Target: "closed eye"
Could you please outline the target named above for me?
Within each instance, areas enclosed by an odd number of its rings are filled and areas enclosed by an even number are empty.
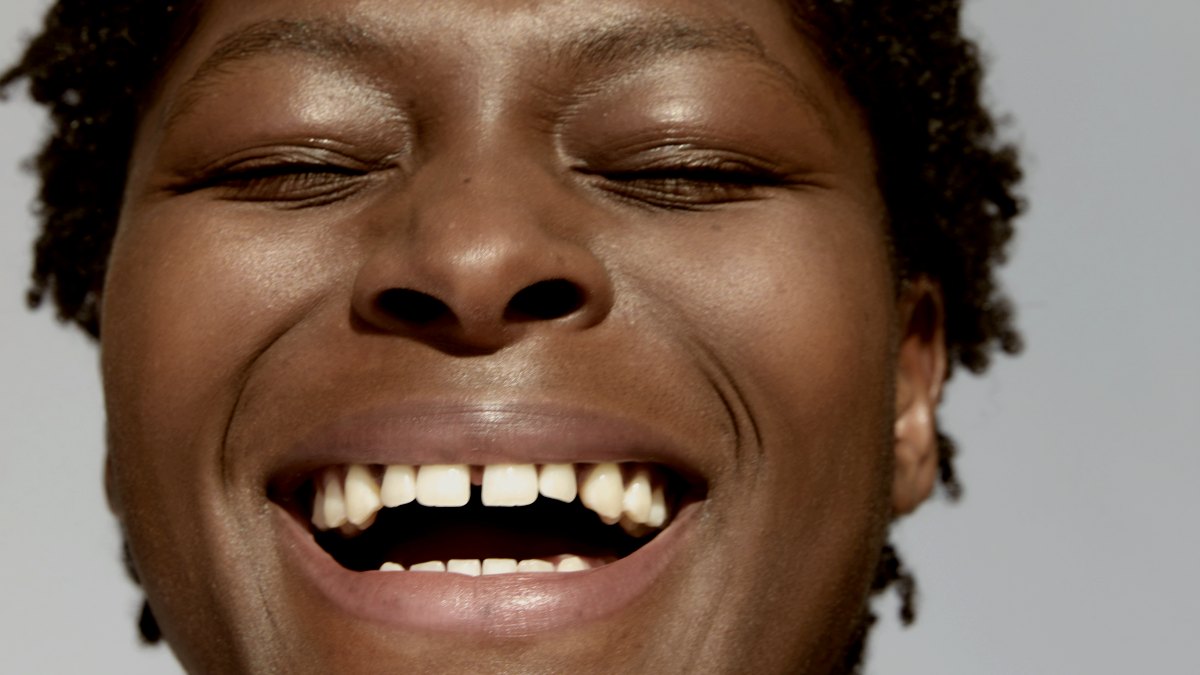
[[[275,202],[298,207],[316,206],[333,202],[345,197],[361,183],[366,171],[337,166],[320,164],[298,164],[294,163],[257,166],[224,171],[205,179],[196,189],[215,189],[222,198],[237,201],[260,202]]]
[[[347,198],[367,185],[373,173],[383,167],[373,166],[338,153],[319,148],[287,148],[283,149],[263,149],[248,157],[243,156],[202,170],[195,175],[182,178],[169,189],[177,195],[206,191],[223,200],[275,204],[285,208],[306,208],[328,204]]]
[[[721,160],[710,162],[690,162],[671,165],[649,166],[644,168],[607,170],[597,169],[576,169],[581,173],[594,178],[598,187],[621,197],[659,208],[688,210],[765,198],[769,189],[789,185],[790,179],[771,170],[739,162]]]

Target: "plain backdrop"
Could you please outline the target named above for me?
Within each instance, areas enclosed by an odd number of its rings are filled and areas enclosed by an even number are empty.
[[[989,100],[1015,118],[1010,134],[1024,145],[1031,207],[1003,279],[1018,305],[1029,348],[1019,359],[1001,359],[985,378],[954,377],[942,421],[964,449],[960,466],[968,494],[959,506],[936,500],[897,528],[897,540],[921,582],[920,615],[915,628],[899,629],[891,600],[879,605],[886,617],[873,642],[868,672],[875,675],[1032,675],[1200,672],[1194,641],[1200,631],[1200,357],[1200,222],[1196,215],[1200,160],[1200,4],[1194,0],[978,0],[969,4],[968,23],[990,57]],[[48,310],[30,315],[22,303],[35,224],[29,213],[35,181],[17,165],[33,151],[44,126],[38,112],[20,97],[0,108],[0,456],[0,518],[4,542],[0,562],[0,673],[179,673],[168,651],[138,647],[134,625],[139,596],[120,571],[116,530],[102,498],[103,421],[94,347],[77,332],[57,326]],[[11,60],[37,25],[46,0],[5,0],[0,7],[0,56]]]

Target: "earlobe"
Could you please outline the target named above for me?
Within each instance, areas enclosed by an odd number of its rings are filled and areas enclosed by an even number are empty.
[[[893,513],[898,517],[911,513],[931,495],[938,473],[938,441],[936,412],[947,370],[943,305],[940,289],[927,278],[906,283],[900,300],[896,387],[896,415],[894,427],[894,446],[895,464],[893,486]]]

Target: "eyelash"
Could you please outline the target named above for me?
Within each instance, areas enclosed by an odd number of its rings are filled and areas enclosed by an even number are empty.
[[[676,210],[691,210],[760,198],[764,189],[784,186],[789,182],[776,172],[739,161],[720,160],[716,161],[701,161],[661,165],[625,170],[608,170],[580,169],[581,173],[596,177],[600,182],[600,187],[622,197],[653,207]]]
[[[347,197],[360,187],[364,178],[369,174],[368,170],[322,162],[261,160],[242,163],[217,169],[179,191],[190,192],[206,189],[219,189],[227,198],[238,201],[275,203],[300,208],[324,205]]]
[[[576,168],[579,173],[594,178],[602,189],[638,204],[670,210],[692,210],[761,198],[764,189],[787,185],[788,179],[774,171],[742,161],[718,158],[682,162],[653,164],[633,169],[607,169]],[[215,170],[177,191],[183,193],[207,189],[220,189],[229,200],[274,203],[293,208],[305,208],[329,204],[348,197],[361,187],[370,170],[333,163],[303,160],[249,160]]]

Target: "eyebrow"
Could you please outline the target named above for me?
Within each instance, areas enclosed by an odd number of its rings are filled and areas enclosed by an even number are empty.
[[[284,20],[272,20],[250,24],[224,37],[180,88],[179,98],[167,111],[164,127],[169,128],[195,108],[203,97],[205,86],[226,74],[238,63],[261,57],[289,54],[306,54],[333,61],[351,61],[382,52],[385,46],[360,27],[346,22]]]
[[[781,62],[771,57],[762,41],[750,26],[739,21],[703,22],[691,21],[665,14],[615,22],[583,30],[548,45],[550,61],[578,70],[612,67],[643,61],[666,55],[707,51],[741,56],[766,68],[782,80],[802,103],[814,110],[825,126],[831,126],[828,111],[797,76]],[[167,126],[194,107],[208,82],[227,73],[232,65],[262,57],[292,54],[308,55],[332,62],[351,63],[373,57],[395,58],[410,55],[410,48],[402,42],[386,41],[360,25],[345,21],[280,19],[253,23],[224,37],[179,90],[183,93],[168,118]]]
[[[707,51],[739,56],[766,68],[786,84],[793,95],[814,112],[827,133],[834,134],[831,113],[805,82],[780,61],[771,57],[765,45],[751,26],[741,21],[703,22],[689,21],[664,13],[649,18],[620,22],[582,32],[567,39],[563,45],[554,47],[554,56],[577,68],[609,66],[641,61],[664,55]]]
[[[190,79],[189,86],[223,72],[232,64],[257,57],[293,53],[314,55],[329,60],[352,60],[384,52],[385,46],[364,29],[352,23],[329,21],[272,20],[249,25],[223,38]]]
[[[602,66],[640,60],[660,55],[696,51],[712,51],[738,54],[780,65],[768,57],[765,47],[752,28],[742,22],[712,23],[697,23],[666,15],[661,15],[646,19],[624,21],[585,30],[569,37],[554,50],[557,57],[575,65]]]

